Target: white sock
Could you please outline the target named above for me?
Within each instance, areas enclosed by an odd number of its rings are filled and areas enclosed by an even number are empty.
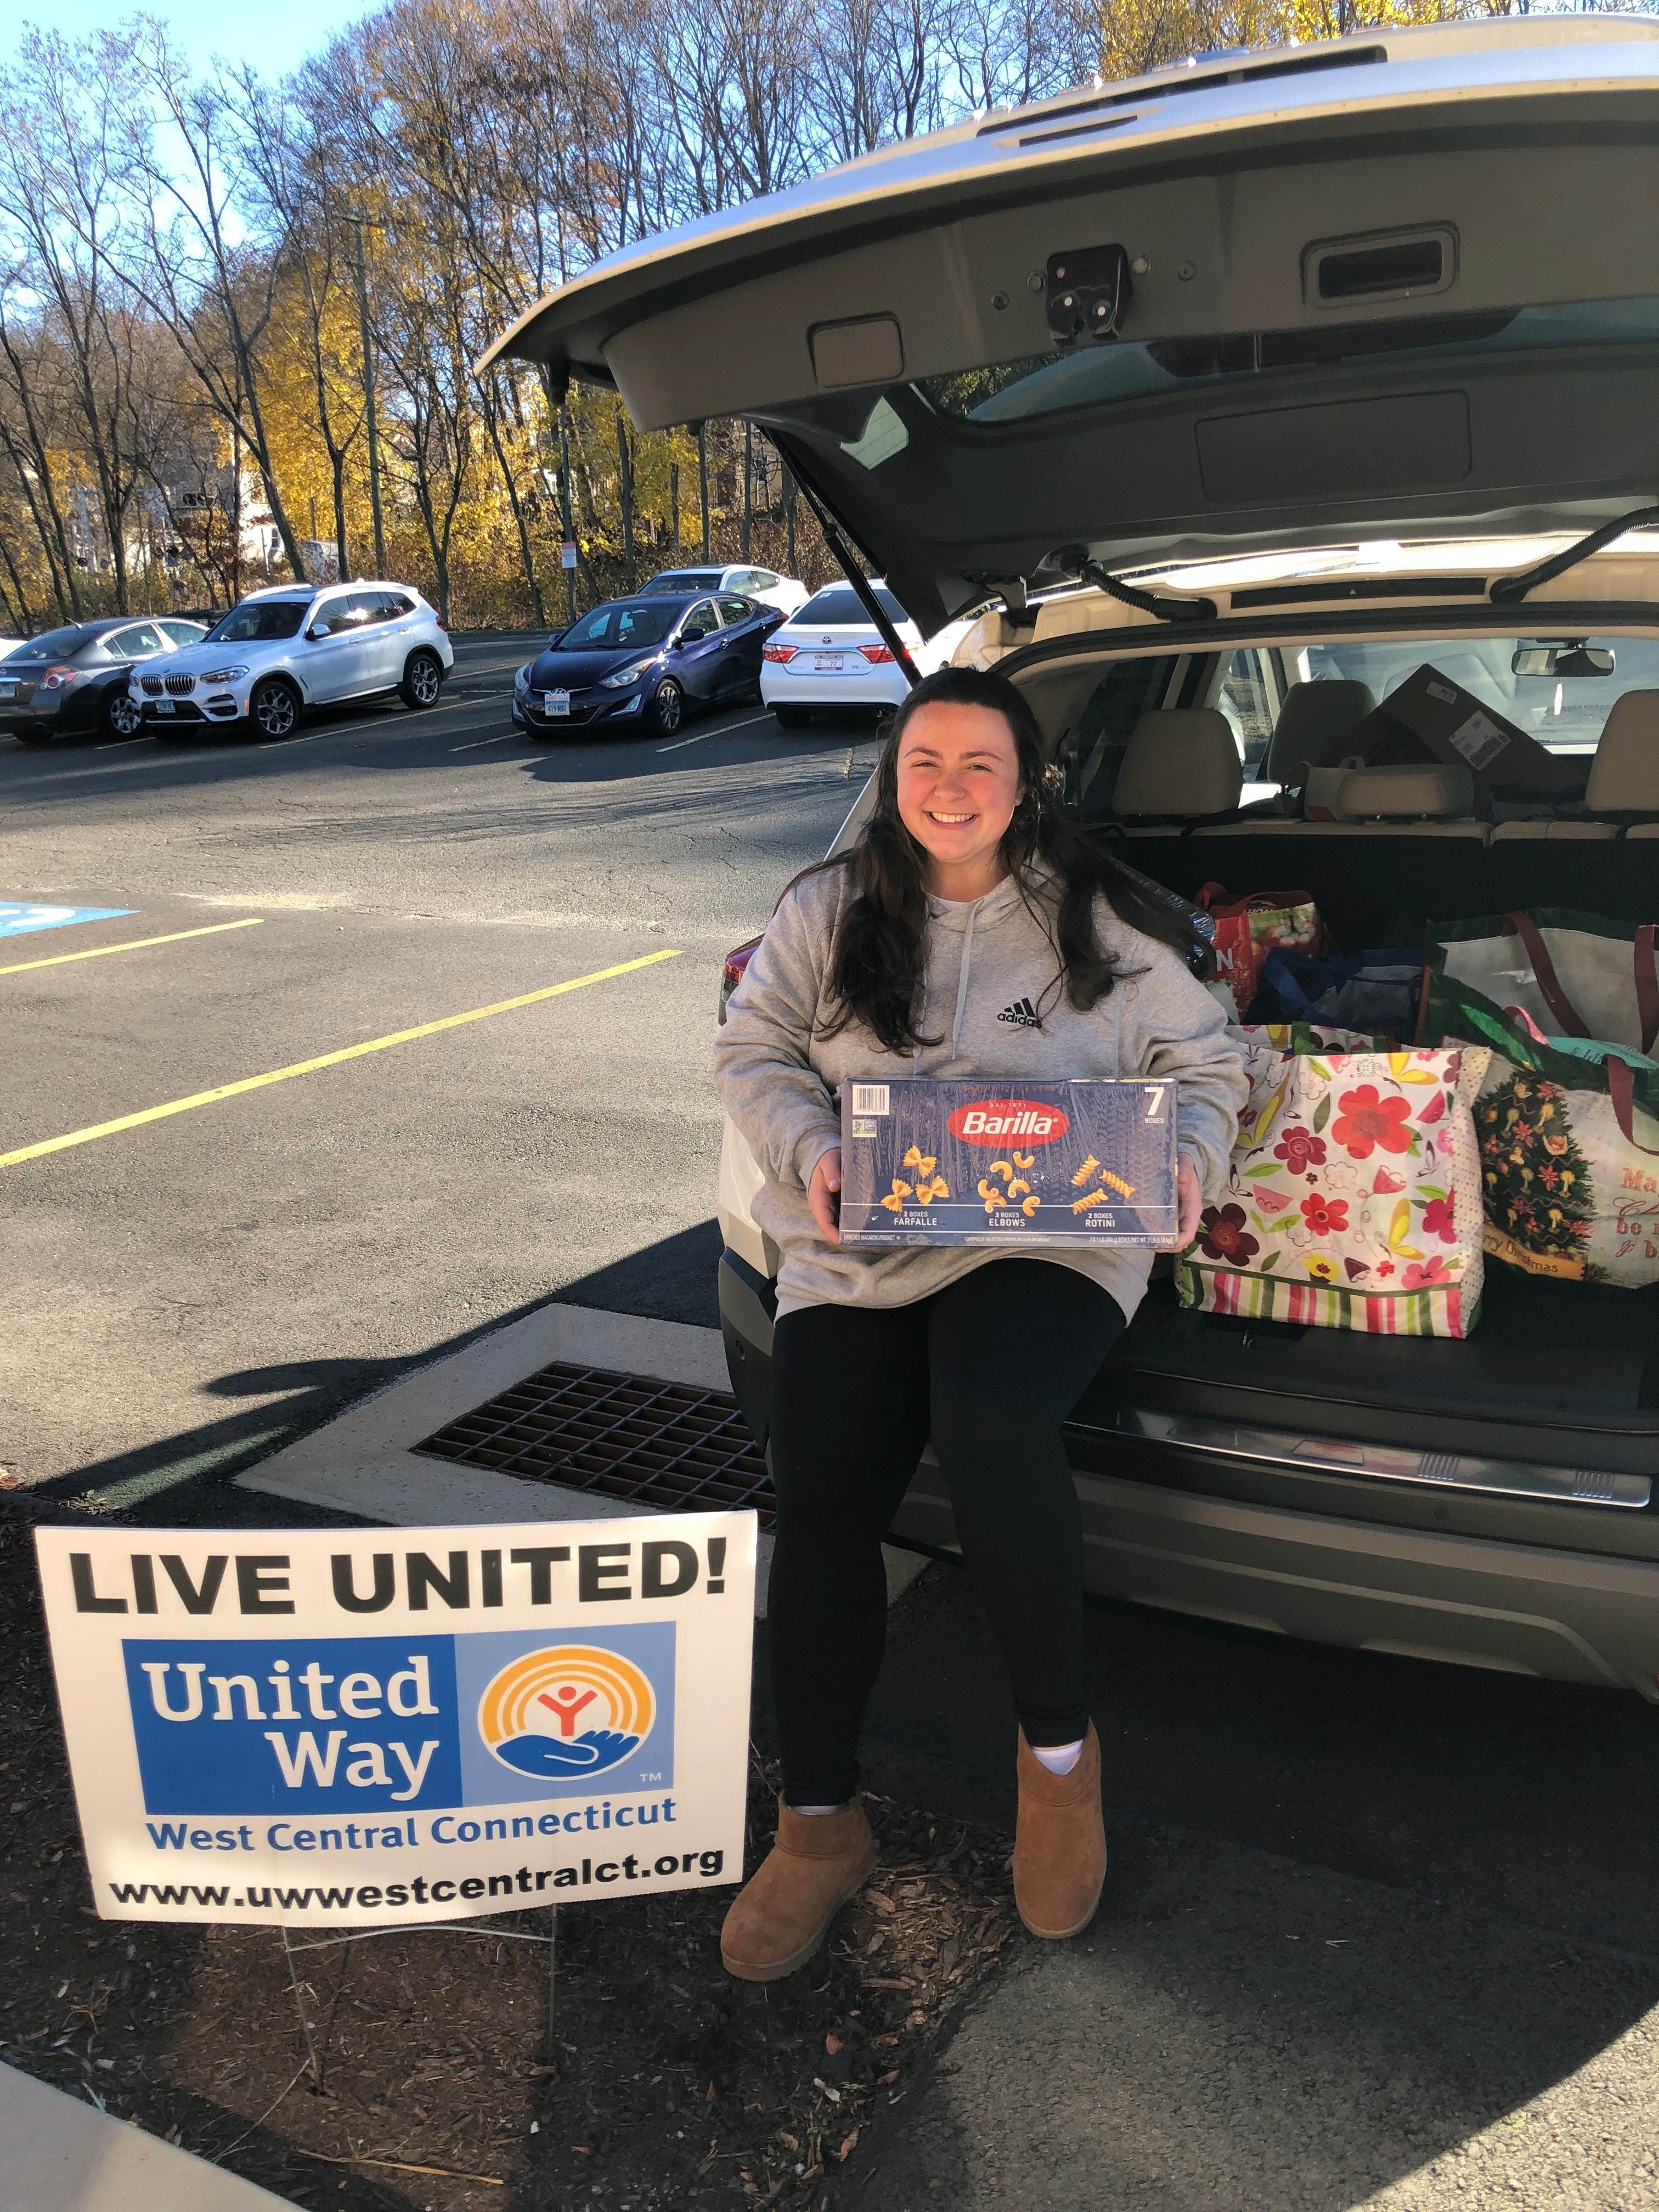
[[[835,1805],[790,1805],[787,1808],[796,1814],[809,1817],[833,1814],[847,1809],[847,1804]]]
[[[1048,1771],[1057,1776],[1064,1776],[1073,1770],[1080,1757],[1085,1740],[1080,1739],[1073,1743],[1054,1747],[1030,1747],[1034,1758]]]

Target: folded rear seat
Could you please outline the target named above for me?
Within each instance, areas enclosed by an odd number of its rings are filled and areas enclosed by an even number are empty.
[[[1243,822],[1194,830],[1191,842],[1201,876],[1225,881],[1231,890],[1304,889],[1311,892],[1338,943],[1346,950],[1419,942],[1425,921],[1488,912],[1486,824],[1473,814],[1473,781],[1468,770],[1425,763],[1349,769],[1334,789],[1330,821]]]
[[[1332,821],[1299,822],[1267,813],[1214,818],[1237,804],[1243,780],[1236,741],[1224,715],[1211,709],[1164,709],[1143,714],[1127,748],[1116,788],[1115,810],[1131,839],[1131,856],[1159,881],[1190,897],[1207,881],[1220,881],[1235,895],[1296,888],[1312,893],[1339,943],[1347,949],[1419,941],[1425,919],[1460,917],[1490,911],[1486,870],[1487,824],[1474,817],[1469,771],[1431,764],[1348,770],[1335,790]]]
[[[1615,702],[1603,730],[1589,775],[1583,814],[1501,823],[1493,829],[1491,852],[1494,911],[1522,907],[1565,907],[1637,922],[1659,919],[1659,857],[1650,848],[1659,834],[1659,690],[1627,691]]]

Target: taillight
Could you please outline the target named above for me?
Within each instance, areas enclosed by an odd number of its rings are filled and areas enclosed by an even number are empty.
[[[48,668],[40,678],[42,688],[55,690],[76,682],[83,672],[66,665],[58,665]]]
[[[769,643],[763,647],[763,657],[764,660],[781,665],[788,663],[800,648],[793,646]]]
[[[726,956],[720,987],[718,1018],[722,1024],[726,1018],[727,1002],[744,975],[753,954],[763,940],[757,937],[738,946]]]
[[[862,645],[859,649],[866,660],[873,664],[894,662],[895,656],[885,644]]]

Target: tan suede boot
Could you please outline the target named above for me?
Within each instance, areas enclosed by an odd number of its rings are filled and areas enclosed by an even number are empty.
[[[772,1850],[734,1900],[722,1925],[722,1960],[729,1974],[746,1981],[766,1982],[784,1977],[809,1961],[821,1947],[836,1910],[861,1887],[876,1867],[875,1846],[862,1805],[856,1800],[838,1812],[804,1816],[780,1802],[777,1840]]]
[[[1063,1777],[1050,1772],[1034,1755],[1022,1731],[1018,1736],[1018,1808],[1013,1869],[1016,1905],[1024,1924],[1034,1936],[1054,1940],[1074,1936],[1086,1927],[1097,1911],[1107,1866],[1098,1738],[1091,1723],[1076,1765]]]

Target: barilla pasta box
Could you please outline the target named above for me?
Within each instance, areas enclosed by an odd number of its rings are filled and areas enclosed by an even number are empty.
[[[842,1243],[852,1247],[933,1245],[1052,1246],[1174,1244],[1177,1224],[1175,1082],[1166,1079],[1036,1081],[902,1079],[846,1083],[842,1089],[842,1153],[840,1228]]]

